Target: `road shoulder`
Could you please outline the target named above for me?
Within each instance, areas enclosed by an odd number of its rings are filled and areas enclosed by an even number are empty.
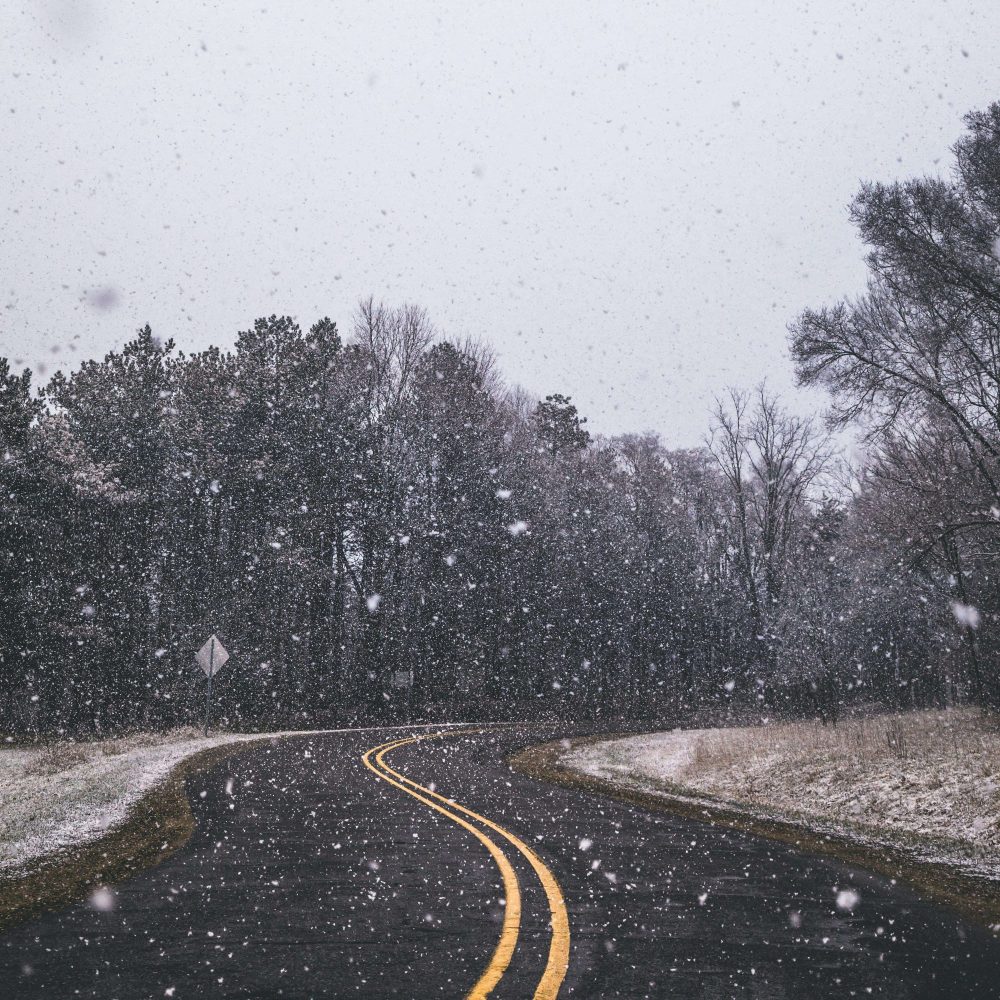
[[[210,747],[186,757],[171,770],[166,779],[149,789],[131,808],[125,821],[98,839],[53,852],[37,860],[31,871],[0,874],[0,933],[42,913],[60,908],[85,899],[100,886],[120,881],[161,862],[187,843],[196,827],[185,787],[190,777],[213,767],[224,759],[258,744],[257,739]]]
[[[617,738],[615,733],[557,741],[530,747],[513,756],[509,762],[516,771],[530,777],[591,793],[608,796],[644,809],[663,812],[740,831],[786,844],[804,852],[831,857],[859,868],[899,881],[933,902],[947,906],[966,919],[983,926],[1000,933],[1000,880],[957,870],[954,866],[920,859],[904,847],[878,844],[837,833],[814,829],[804,823],[755,815],[733,802],[683,794],[683,789],[654,791],[585,774],[567,766],[562,760],[568,753],[584,745]]]

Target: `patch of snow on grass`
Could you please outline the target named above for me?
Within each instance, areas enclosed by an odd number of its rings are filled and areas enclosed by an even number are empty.
[[[36,747],[0,749],[0,872],[16,872],[32,860],[58,850],[92,840],[125,821],[132,807],[186,757],[208,748],[254,739],[253,735],[227,734],[202,738],[193,730],[181,730],[166,734],[145,734],[107,741],[61,743]]]
[[[315,736],[325,732],[365,732],[367,728],[251,734],[221,734],[203,738],[197,729],[189,728],[166,733],[137,735],[105,741],[56,743],[33,747],[0,747],[0,877],[21,873],[28,864],[60,850],[94,840],[123,823],[140,799],[169,775],[172,770],[186,758],[205,749],[242,742],[285,736]],[[408,730],[450,728],[448,724],[440,726],[421,725],[397,727]]]
[[[680,730],[585,744],[562,756],[561,763],[589,775],[611,781],[647,777],[662,783],[675,783],[691,762],[699,738],[704,730]]]
[[[995,864],[1000,857],[1000,719],[971,708],[851,718],[826,727],[817,721],[739,728],[674,731],[585,744],[563,755],[561,763],[582,773],[648,791],[721,800],[758,814],[820,824],[826,829],[914,846],[933,847],[935,858]]]

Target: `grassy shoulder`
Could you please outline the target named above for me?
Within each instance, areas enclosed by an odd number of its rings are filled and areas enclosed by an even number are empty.
[[[133,805],[125,819],[98,839],[72,847],[64,847],[46,854],[36,861],[29,870],[0,871],[0,931],[40,914],[84,899],[101,886],[120,881],[139,871],[159,863],[187,842],[196,827],[185,790],[187,779],[247,747],[248,743],[244,741],[206,748],[185,758],[173,767],[166,779],[150,789]]]
[[[947,718],[948,739],[953,749],[942,759],[942,727],[927,726],[922,713],[910,713],[909,717],[847,722],[838,734],[815,734],[812,724],[613,737],[603,736],[556,742],[527,749],[511,759],[516,770],[536,778],[616,798],[643,807],[744,831],[791,845],[806,852],[825,855],[905,883],[924,895],[995,931],[1000,931],[1000,868],[992,846],[993,830],[968,819],[969,802],[962,803],[958,816],[933,821],[936,811],[920,799],[919,788],[933,785],[938,801],[966,790],[961,780],[948,781],[939,772],[948,766],[974,776],[992,796],[990,775],[979,775],[995,751],[994,719],[968,713]],[[841,788],[851,788],[867,810],[878,789],[886,788],[878,824],[865,822],[866,817],[843,809]],[[902,809],[895,825],[884,823],[884,814],[906,798],[908,785],[918,789],[913,813]],[[904,728],[906,770],[900,774],[900,752],[892,743]],[[758,768],[770,775],[767,787],[751,778]],[[913,772],[925,771],[930,759],[938,770],[917,780]],[[974,813],[991,809],[991,798],[972,809]],[[888,749],[883,753],[871,744],[884,738]],[[868,772],[868,784],[858,781],[859,768]],[[867,725],[870,736],[862,739],[857,730]],[[815,785],[813,794],[802,794],[807,785]],[[937,811],[947,814],[949,802]]]

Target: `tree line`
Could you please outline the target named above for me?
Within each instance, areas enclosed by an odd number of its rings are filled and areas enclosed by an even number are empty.
[[[765,388],[728,391],[717,402],[703,448],[669,449],[654,434],[593,438],[569,396],[553,394],[538,402],[504,381],[487,346],[440,336],[422,308],[362,301],[346,339],[328,318],[304,331],[289,317],[269,316],[239,334],[234,349],[185,354],[146,327],[121,349],[38,386],[0,361],[0,731],[102,733],[191,722],[197,716],[205,684],[192,655],[213,631],[233,654],[217,685],[221,714],[234,727],[316,726],[400,718],[666,717],[697,709],[819,713],[833,719],[846,704],[923,705],[968,698],[996,706],[997,529],[1000,522],[1000,104],[967,117],[951,178],[864,185],[850,212],[868,251],[869,283],[863,296],[804,314],[791,326],[790,349],[800,381],[829,389],[832,426],[858,426],[867,458],[846,475],[823,423],[790,414]]]

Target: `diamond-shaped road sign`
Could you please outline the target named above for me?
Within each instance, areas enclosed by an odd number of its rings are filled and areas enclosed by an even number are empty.
[[[206,642],[196,655],[196,660],[208,677],[211,677],[221,669],[229,659],[229,655],[219,639],[213,634]]]

